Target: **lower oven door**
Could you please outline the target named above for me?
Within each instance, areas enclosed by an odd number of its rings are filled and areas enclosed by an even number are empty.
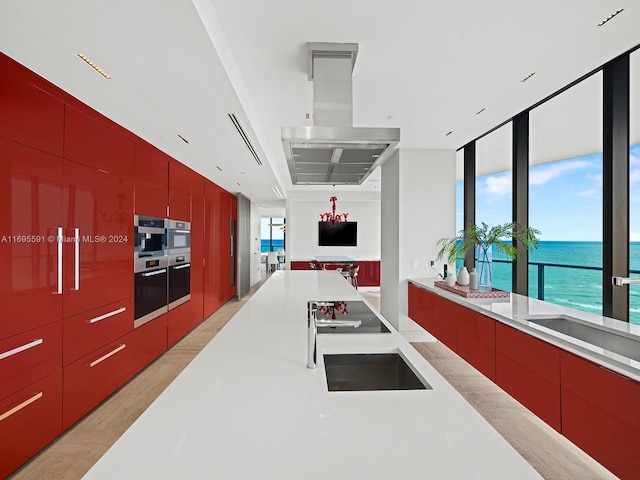
[[[134,327],[138,327],[167,312],[167,291],[168,269],[162,268],[135,273],[134,280]]]
[[[190,254],[174,255],[169,257],[169,310],[178,306],[190,300]]]

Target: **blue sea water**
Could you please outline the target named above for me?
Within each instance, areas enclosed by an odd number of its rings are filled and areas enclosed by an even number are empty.
[[[596,271],[566,267],[544,266],[544,301],[602,315],[602,242],[541,241],[538,249],[530,253],[529,261],[571,266],[584,266],[597,267]],[[505,290],[511,290],[511,263],[493,262],[493,287]],[[630,285],[630,319],[632,323],[640,324],[640,285]],[[538,298],[538,274],[539,268],[535,265],[529,265],[529,296]],[[640,242],[631,242],[630,247],[630,270],[640,270]],[[505,255],[495,251],[494,247],[493,260],[506,259]]]
[[[271,240],[272,250],[270,248],[270,239],[261,239],[261,252],[284,250],[284,239],[275,239]]]

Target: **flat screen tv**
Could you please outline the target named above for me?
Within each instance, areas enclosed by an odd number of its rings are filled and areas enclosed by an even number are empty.
[[[333,224],[322,222],[318,222],[318,246],[357,246],[357,222],[346,222],[338,224]]]

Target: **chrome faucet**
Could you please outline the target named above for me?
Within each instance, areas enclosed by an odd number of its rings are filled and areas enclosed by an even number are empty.
[[[328,319],[317,319],[318,307],[334,307],[335,302],[329,301],[308,301],[308,317],[307,340],[308,351],[307,354],[307,368],[316,368],[317,362],[317,326],[342,327],[351,327],[358,328],[361,324],[361,320],[338,320],[334,318]]]
[[[640,283],[640,278],[618,277],[612,277],[612,285],[617,286],[621,286],[629,284]]]

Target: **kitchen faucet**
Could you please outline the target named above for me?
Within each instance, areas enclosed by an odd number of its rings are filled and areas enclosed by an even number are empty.
[[[317,326],[340,327],[351,327],[358,328],[361,324],[361,320],[338,320],[334,318],[328,319],[317,319],[318,307],[334,307],[336,302],[330,301],[308,301],[308,317],[307,340],[308,351],[307,354],[307,368],[315,368],[317,364]]]
[[[640,283],[640,278],[618,277],[612,277],[612,285],[617,286],[622,286],[628,284]]]

